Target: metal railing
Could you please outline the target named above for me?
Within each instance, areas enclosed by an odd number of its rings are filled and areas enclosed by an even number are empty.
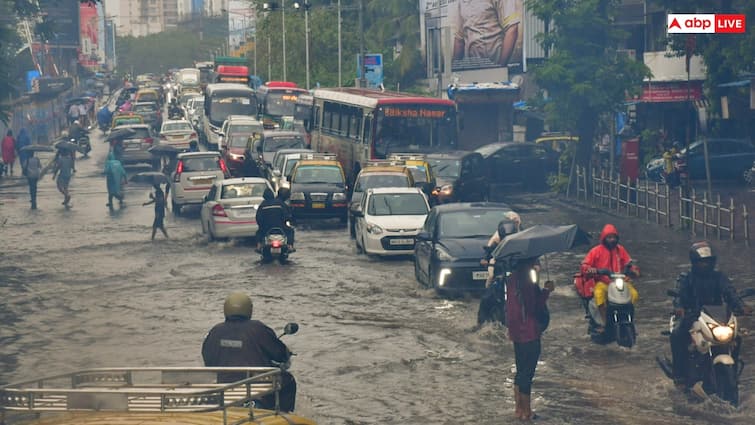
[[[616,213],[639,218],[643,217],[646,221],[670,227],[677,225],[681,228],[688,229],[692,235],[702,234],[705,238],[715,235],[716,239],[742,240],[750,247],[749,213],[746,204],[736,205],[734,199],[722,200],[720,193],[710,198],[706,192],[701,197],[694,188],[686,198],[681,188],[672,191],[668,185],[639,180],[622,179],[608,175],[605,171],[588,173],[584,168],[579,167],[576,171],[576,197],[578,201],[583,201]],[[741,227],[736,226],[741,218]]]

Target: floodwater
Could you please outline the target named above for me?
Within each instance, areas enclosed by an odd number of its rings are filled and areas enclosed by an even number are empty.
[[[443,299],[415,283],[411,258],[384,260],[357,255],[347,230],[334,222],[318,222],[299,226],[298,249],[289,265],[261,264],[249,244],[237,241],[208,243],[202,235],[196,213],[166,219],[170,240],[149,241],[153,208],[140,206],[148,200],[149,186],[128,185],[125,209],[108,213],[102,166],[107,144],[94,137],[92,158],[76,161],[79,170],[72,181],[73,207],[66,209],[49,176],[40,184],[39,211],[30,211],[26,189],[21,180],[0,180],[0,384],[81,368],[112,366],[201,366],[200,346],[207,331],[222,318],[222,302],[228,292],[240,289],[253,295],[255,316],[279,331],[288,320],[300,323],[299,334],[283,338],[296,354],[291,370],[299,382],[297,410],[323,424],[513,424],[513,348],[501,326],[488,325],[475,332],[477,299]],[[527,223],[579,224],[596,233],[607,220],[619,225],[623,241],[644,272],[637,285],[642,298],[637,310],[638,345],[631,350],[591,344],[581,310],[570,280],[587,248],[549,256],[543,262],[558,286],[550,301],[552,324],[543,338],[543,352],[534,383],[533,404],[545,424],[641,424],[682,423],[751,424],[755,415],[755,368],[744,368],[741,407],[737,410],[714,403],[689,403],[655,365],[654,356],[668,352],[667,340],[662,335],[671,306],[664,293],[687,263],[688,236],[655,226],[578,209],[541,194],[506,198]],[[752,250],[738,246],[722,250],[720,263],[740,287],[755,286]],[[755,341],[746,338],[742,357],[749,363],[755,358]],[[750,329],[751,317],[740,322]]]

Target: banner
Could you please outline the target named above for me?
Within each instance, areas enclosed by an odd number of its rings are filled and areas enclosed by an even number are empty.
[[[84,66],[92,70],[98,68],[99,59],[98,55],[99,51],[99,19],[97,7],[91,3],[82,3],[79,5],[80,23],[80,44],[79,63]]]

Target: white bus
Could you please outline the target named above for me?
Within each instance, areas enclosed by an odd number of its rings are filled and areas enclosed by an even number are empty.
[[[205,91],[203,126],[206,141],[209,149],[218,149],[219,138],[218,134],[223,123],[229,115],[243,115],[256,118],[257,114],[257,103],[254,90],[242,84],[226,83],[208,84]]]

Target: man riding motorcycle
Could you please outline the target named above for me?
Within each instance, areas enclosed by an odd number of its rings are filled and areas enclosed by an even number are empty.
[[[179,118],[183,117],[183,112],[178,103],[176,98],[172,98],[171,101],[169,108],[168,114],[170,118],[174,118],[175,117]]]
[[[672,352],[672,366],[675,384],[689,388],[693,383],[688,380],[688,348],[690,341],[690,330],[693,324],[699,318],[702,305],[721,305],[725,302],[730,310],[738,314],[752,314],[752,308],[744,304],[728,277],[721,271],[715,270],[716,264],[716,257],[710,244],[706,241],[701,241],[693,244],[690,248],[689,255],[691,266],[690,272],[681,273],[677,281],[677,289],[678,297],[674,299],[675,314],[678,319],[676,325],[669,338]],[[740,339],[738,336],[733,358],[738,358]]]
[[[87,133],[81,125],[79,120],[75,120],[72,124],[69,129],[69,138],[74,139],[78,141],[80,137],[81,137]]]
[[[294,231],[290,224],[293,219],[290,209],[284,202],[285,196],[285,191],[281,192],[279,197],[276,197],[270,189],[265,189],[263,195],[264,201],[257,207],[256,220],[258,224],[257,241],[257,247],[258,251],[262,251],[262,245],[269,230],[277,227],[283,230],[286,234],[289,252],[294,252]]]
[[[202,347],[202,355],[206,367],[266,367],[277,366],[276,363],[285,365],[290,361],[291,353],[284,343],[278,338],[273,330],[260,321],[251,319],[253,308],[252,300],[245,293],[230,293],[226,299],[224,305],[225,321],[214,326],[205,338]],[[289,372],[283,371],[281,377],[283,386],[279,392],[281,411],[292,412],[295,406],[296,390],[296,381]],[[218,373],[218,382],[235,382],[246,378],[246,373]],[[275,394],[270,394],[260,399],[259,408],[275,409]]]
[[[600,235],[600,244],[592,248],[582,261],[581,272],[587,281],[584,286],[594,286],[593,297],[603,319],[603,323],[606,323],[607,302],[607,293],[610,276],[598,275],[598,269],[607,269],[614,273],[623,273],[631,275],[639,275],[639,270],[632,264],[632,260],[625,248],[619,244],[619,235],[616,227],[611,224],[606,224]],[[637,303],[639,295],[633,284],[628,281],[626,283],[630,291],[633,305]],[[600,333],[605,331],[604,327],[600,327],[596,330]],[[591,278],[595,282],[588,282]]]

